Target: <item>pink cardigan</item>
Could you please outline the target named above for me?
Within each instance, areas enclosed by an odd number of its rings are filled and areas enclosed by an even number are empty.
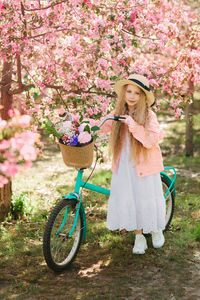
[[[127,119],[129,120],[128,129],[133,135],[135,139],[136,139],[142,143],[144,147],[148,149],[148,159],[144,164],[144,159],[141,153],[139,159],[140,163],[135,165],[137,172],[139,177],[143,177],[161,172],[164,169],[162,156],[160,148],[158,143],[163,137],[163,132],[158,123],[156,115],[152,110],[149,110],[149,123],[147,127],[142,126],[135,122],[130,115]],[[101,126],[100,133],[108,133],[111,129],[113,120],[108,120]],[[111,169],[114,174],[117,170],[119,165],[119,161],[120,155],[115,162],[113,160]],[[116,110],[114,110],[106,116],[114,116]]]

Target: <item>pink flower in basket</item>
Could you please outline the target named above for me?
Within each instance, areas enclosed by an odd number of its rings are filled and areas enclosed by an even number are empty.
[[[89,127],[91,126],[87,123],[82,123],[78,128],[79,132],[83,132],[86,125],[89,125]]]
[[[80,142],[82,144],[86,143],[91,141],[92,137],[91,136],[88,132],[84,131],[86,132],[81,132],[78,137],[78,142]]]

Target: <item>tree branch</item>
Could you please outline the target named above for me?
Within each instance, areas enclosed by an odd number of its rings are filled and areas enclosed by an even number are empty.
[[[33,36],[27,36],[28,39],[33,39],[38,37],[45,36],[45,35],[54,33],[62,31],[69,30],[69,28],[61,28],[63,29],[58,29],[54,31],[51,31],[43,33]],[[21,40],[21,37],[14,37],[13,40]],[[71,33],[71,30],[70,31]]]
[[[134,36],[135,37],[146,39],[153,40],[161,40],[157,38],[153,38],[147,37],[139,36],[124,29],[121,30],[126,33]]]
[[[58,89],[57,91],[58,95],[59,95],[62,102],[66,109],[68,110],[68,108],[62,97],[61,93]]]
[[[95,88],[95,86],[90,87],[88,90],[84,90],[80,89],[74,90],[69,91],[63,88],[63,86],[59,86],[48,84],[47,84],[43,82],[44,86],[48,88],[52,88],[57,90],[61,90],[67,92],[68,94],[72,93],[79,94],[85,93],[94,94],[102,95],[110,97],[114,97],[114,94],[111,94],[103,92],[91,91],[92,88]]]
[[[40,4],[40,8],[24,9],[26,11],[34,11],[45,10],[49,8],[51,8],[62,3],[68,2],[67,0],[64,0],[60,1],[56,3],[49,5],[45,7],[41,7],[41,6]],[[118,6],[117,8],[118,3],[115,3],[115,6],[108,6],[104,5],[106,6],[99,5],[101,6],[96,6],[96,8],[104,8],[112,10],[115,9],[119,9]],[[132,9],[139,6],[140,7],[145,7],[148,5],[137,4],[139,5],[134,5],[127,7],[130,9]],[[122,11],[126,9],[126,8],[121,7],[120,6],[120,10],[122,10]]]
[[[40,8],[38,8],[28,9],[24,8],[25,11],[33,11],[46,10],[46,9],[51,8],[64,2],[69,2],[67,0],[63,0],[58,2],[54,4],[52,4],[50,5],[45,7],[41,7],[41,6],[40,4]]]
[[[50,84],[47,84],[43,82],[43,84],[46,85],[44,86],[48,88],[52,88],[58,90],[64,89],[63,88],[63,86],[59,86]]]
[[[28,88],[35,87],[35,85],[33,84],[27,84],[29,85],[22,84],[19,88],[12,90],[9,91],[9,94],[12,95],[19,94],[23,92],[23,91],[27,91],[30,89]]]

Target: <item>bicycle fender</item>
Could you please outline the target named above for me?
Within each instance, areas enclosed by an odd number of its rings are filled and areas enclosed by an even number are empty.
[[[82,213],[83,219],[83,234],[82,238],[83,240],[86,239],[87,228],[86,225],[86,216],[84,207],[82,201],[81,204],[80,208]]]
[[[84,207],[82,202],[81,201],[80,207],[81,213],[82,211],[83,221],[83,232],[82,239],[85,239],[86,237],[87,230],[86,225],[86,216]],[[80,198],[78,194],[73,192],[74,193],[69,193],[68,195],[62,196],[63,199],[68,200],[74,199],[78,202],[76,203],[80,202]]]
[[[160,172],[161,177],[163,177],[167,179],[170,183],[171,185],[172,181],[172,177],[171,179],[166,173],[162,172]],[[171,188],[170,188],[174,196],[174,199],[176,197],[175,184],[173,184]]]

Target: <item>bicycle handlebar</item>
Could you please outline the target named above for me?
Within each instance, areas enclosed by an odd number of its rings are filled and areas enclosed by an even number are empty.
[[[105,121],[109,120],[120,121],[122,119],[127,119],[125,117],[115,116],[113,117],[106,117],[102,120],[98,126],[100,128],[103,124]]]
[[[109,120],[120,121],[121,119],[125,119],[125,117],[115,116],[113,117],[106,117],[99,123],[98,127],[100,128],[103,124],[105,121]],[[68,116],[69,117],[71,122],[72,121],[74,120],[72,114],[68,113],[70,112],[66,112],[63,114],[59,116],[63,117],[63,121],[67,120]]]

